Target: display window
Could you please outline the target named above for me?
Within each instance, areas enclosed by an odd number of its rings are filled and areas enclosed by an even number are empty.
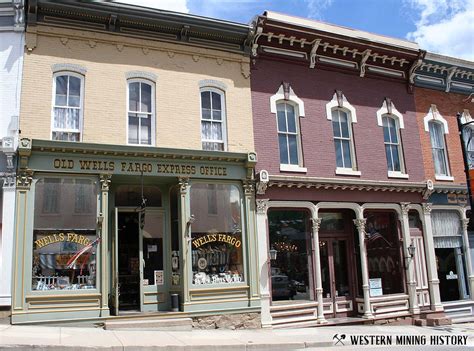
[[[76,177],[44,177],[37,180],[35,187],[35,201],[33,235],[32,290],[67,290],[94,289],[96,285],[96,253],[99,240],[97,236],[97,208],[98,184],[96,179]]]
[[[367,240],[366,241],[369,276],[370,293],[371,297],[383,295],[400,293],[404,293],[404,280],[401,241],[399,237],[398,223],[394,212],[378,212],[374,211],[366,213],[367,222],[366,227]]]
[[[211,284],[236,284],[244,282],[244,241],[242,229],[242,205],[240,189],[235,185],[227,184],[210,184],[196,183],[191,186],[190,199],[191,213],[194,219],[191,225],[191,237],[192,283],[196,285]]]

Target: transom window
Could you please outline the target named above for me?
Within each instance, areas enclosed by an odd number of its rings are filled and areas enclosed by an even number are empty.
[[[225,117],[225,107],[224,94],[217,90],[213,89],[201,90],[201,130],[202,146],[203,150],[207,150],[222,151],[226,150],[226,140]]]
[[[401,160],[401,148],[398,125],[396,120],[388,116],[383,116],[382,118],[384,138],[385,149],[387,162],[388,171],[397,172],[402,172],[403,166]]]
[[[154,119],[155,113],[154,98],[154,86],[146,81],[140,80],[132,80],[128,82],[128,144],[147,145],[154,145]]]
[[[336,156],[336,164],[338,168],[355,169],[355,163],[353,159],[352,128],[350,124],[350,118],[345,111],[338,109],[333,109],[332,114],[333,136],[334,140]]]
[[[295,114],[295,108],[291,105],[287,103],[277,103],[277,116],[278,132],[280,155],[280,164],[299,165],[299,156],[298,152],[299,148],[299,130],[298,121]]]
[[[60,73],[55,75],[53,84],[54,96],[53,108],[52,129],[52,140],[73,141],[81,141],[82,116],[83,76],[72,73]]]
[[[430,137],[432,149],[432,153],[436,175],[449,176],[447,156],[446,153],[444,135],[444,129],[442,123],[433,122],[429,122],[429,127]]]

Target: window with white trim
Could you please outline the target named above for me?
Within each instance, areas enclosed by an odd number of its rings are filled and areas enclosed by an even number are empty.
[[[53,101],[52,124],[52,140],[71,141],[80,141],[82,136],[83,100],[83,88],[84,78],[82,75],[70,72],[60,72],[53,75],[53,88],[54,96]]]
[[[355,159],[352,136],[352,128],[350,118],[347,112],[341,109],[332,109],[331,113],[332,115],[333,135],[336,157],[336,164],[337,168],[356,169],[355,163]]]
[[[385,150],[387,162],[388,172],[399,172],[404,173],[404,168],[402,160],[402,153],[400,139],[400,133],[399,129],[398,122],[395,118],[393,118],[388,115],[384,115],[382,118],[383,129]]]
[[[440,176],[450,176],[449,172],[448,161],[446,152],[444,135],[445,133],[444,129],[443,124],[435,121],[428,122],[432,150],[432,154],[434,165],[435,171],[435,175]]]
[[[223,92],[217,89],[211,88],[205,88],[200,91],[201,99],[201,132],[202,150],[218,151],[225,151],[227,147],[226,142],[226,129],[225,106],[225,96]]]
[[[277,117],[278,133],[280,156],[280,164],[294,165],[299,166],[299,129],[298,120],[296,117],[294,106],[285,102],[281,102],[276,104],[277,110]]]
[[[127,140],[128,144],[139,145],[154,145],[155,106],[154,91],[155,88],[153,83],[143,79],[128,79],[127,100],[128,109]]]

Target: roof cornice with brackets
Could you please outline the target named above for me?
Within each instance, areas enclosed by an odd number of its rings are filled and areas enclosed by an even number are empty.
[[[413,84],[409,78],[414,70],[419,66],[425,52],[419,49],[417,44],[409,41],[391,38],[329,24],[271,12],[265,12],[262,16],[258,16],[253,23],[254,29],[254,35],[252,43],[252,57],[267,57],[306,65],[311,69],[319,69],[340,70],[364,77],[378,77],[406,81],[411,91]]]

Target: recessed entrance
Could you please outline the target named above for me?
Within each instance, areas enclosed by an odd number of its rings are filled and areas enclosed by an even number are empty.
[[[118,258],[118,276],[119,298],[119,311],[131,310],[140,311],[140,272],[139,249],[139,217],[138,213],[133,213],[123,212],[118,214]]]

